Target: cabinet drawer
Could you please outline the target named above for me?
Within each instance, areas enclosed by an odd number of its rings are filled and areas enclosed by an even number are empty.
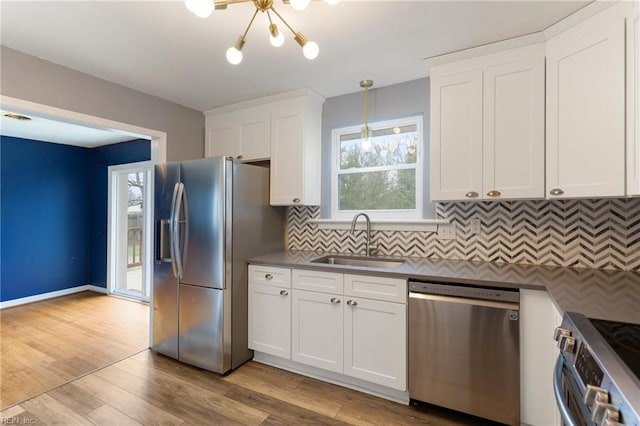
[[[292,272],[293,288],[318,292],[343,294],[343,275],[339,273],[326,272],[306,270],[300,270],[294,269]]]
[[[280,287],[291,288],[291,270],[287,268],[283,268],[255,265],[249,265],[248,273],[250,282]]]
[[[344,274],[344,294],[349,296],[388,301],[406,304],[407,298],[407,287],[406,280],[393,278],[370,276]]]

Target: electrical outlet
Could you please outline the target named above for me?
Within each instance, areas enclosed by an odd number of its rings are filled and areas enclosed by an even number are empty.
[[[481,220],[478,218],[472,218],[470,222],[470,233],[473,234],[479,234],[481,231]]]
[[[451,223],[447,224],[438,224],[438,239],[443,240],[450,240],[455,239],[456,227],[455,223]]]

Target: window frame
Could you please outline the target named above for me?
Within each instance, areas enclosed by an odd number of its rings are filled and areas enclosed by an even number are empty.
[[[342,135],[361,132],[362,125],[351,126],[333,129],[332,133],[331,156],[331,219],[350,219],[357,213],[363,212],[367,214],[373,219],[422,219],[423,212],[424,158],[425,160],[424,143],[423,117],[419,115],[370,123],[369,126],[372,131],[415,124],[417,137],[417,153],[415,166],[406,164],[391,166],[383,166],[372,168],[362,168],[365,173],[368,169],[372,172],[377,171],[400,170],[415,169],[416,183],[416,208],[409,210],[392,209],[376,210],[339,210],[339,191],[338,184],[340,172],[340,139]]]

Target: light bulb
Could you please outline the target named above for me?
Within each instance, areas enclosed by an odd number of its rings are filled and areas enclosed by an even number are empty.
[[[213,0],[185,0],[185,4],[188,10],[197,16],[201,18],[206,18],[210,16],[213,11],[215,7]]]
[[[310,2],[310,0],[291,0],[290,3],[292,7],[296,10],[301,11],[307,8]]]
[[[276,37],[270,36],[270,41],[273,47],[279,47],[283,45],[284,41],[284,36],[280,31]]]
[[[242,62],[243,56],[242,52],[235,47],[230,47],[226,52],[226,57],[229,63],[235,65],[236,65]]]
[[[312,60],[316,58],[318,56],[319,52],[319,47],[316,42],[310,41],[304,45],[303,49],[303,53],[306,58]]]
[[[361,147],[363,151],[369,151],[371,148],[371,129],[366,125],[362,127],[361,132],[362,141],[361,143]]]
[[[269,27],[270,37],[270,43],[275,47],[279,47],[283,45],[284,41],[284,35],[280,32],[278,30],[276,25],[272,23]]]
[[[334,5],[338,3],[339,3],[340,0],[326,0],[324,1],[330,5]]]

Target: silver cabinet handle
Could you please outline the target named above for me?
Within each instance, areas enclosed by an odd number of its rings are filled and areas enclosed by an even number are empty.
[[[293,201],[293,203],[300,203],[300,198],[295,198],[291,201]]]
[[[244,158],[243,155],[239,155],[236,157],[238,160],[242,160]]]
[[[558,188],[555,188],[550,191],[550,195],[559,196],[564,194],[564,191],[562,189]]]
[[[474,198],[478,197],[479,194],[478,193],[474,191],[470,191],[465,194],[465,197],[470,198]]]
[[[288,291],[284,290],[281,290],[280,293],[280,295],[286,296],[288,295]]]
[[[265,279],[267,280],[271,280],[273,279],[273,275],[269,273],[265,274]]]
[[[341,302],[339,298],[334,297],[330,299],[330,302],[333,304],[339,304]]]
[[[358,305],[357,301],[351,300],[346,301],[347,305],[352,306],[356,306]]]
[[[487,191],[487,196],[492,197],[497,197],[501,196],[501,192],[496,190],[492,190],[488,192]]]

